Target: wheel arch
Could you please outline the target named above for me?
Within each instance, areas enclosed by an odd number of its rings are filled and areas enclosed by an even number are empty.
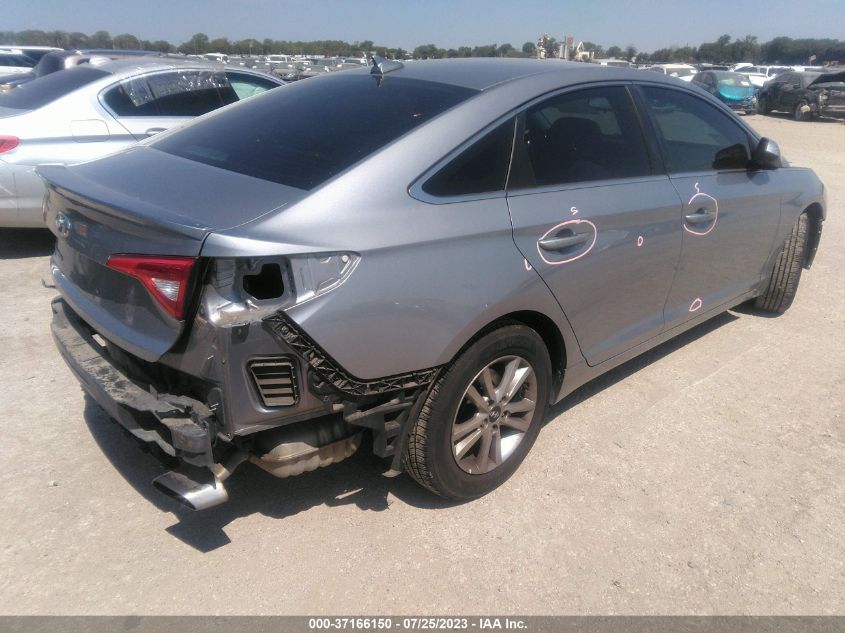
[[[532,310],[520,310],[505,314],[489,322],[466,341],[454,355],[453,359],[459,357],[465,350],[482,337],[489,333],[507,325],[520,324],[533,329],[542,339],[549,354],[552,370],[552,386],[549,397],[553,400],[560,389],[567,364],[567,348],[564,336],[557,324],[548,315]]]
[[[820,240],[824,218],[824,210],[822,206],[819,202],[814,202],[807,207],[802,213],[806,213],[810,222],[807,247],[805,251],[804,264],[804,268],[809,269],[812,264],[818,248]]]

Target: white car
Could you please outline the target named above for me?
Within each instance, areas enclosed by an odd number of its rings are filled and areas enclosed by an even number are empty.
[[[698,71],[695,67],[687,64],[658,64],[648,68],[648,70],[660,73],[669,76],[673,76],[689,83]]]
[[[16,46],[0,47],[0,50],[11,50],[18,54],[22,54],[32,59],[37,62],[46,54],[50,52],[65,50],[60,48],[47,46]]]
[[[37,62],[32,58],[24,54],[20,49],[12,48],[0,48],[0,76],[31,72]]]
[[[752,84],[757,87],[761,87],[776,76],[783,73],[794,71],[796,68],[789,66],[746,66],[735,71],[748,77]]]
[[[86,64],[63,70],[41,77],[0,96],[0,228],[43,228],[42,209],[44,183],[35,173],[35,167],[44,164],[72,164],[99,158],[223,106],[284,84],[282,80],[269,74],[197,61],[150,58],[136,58],[106,62],[97,66]]]

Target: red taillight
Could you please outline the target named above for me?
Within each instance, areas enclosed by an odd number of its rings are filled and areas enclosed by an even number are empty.
[[[111,255],[106,263],[108,267],[140,280],[150,293],[165,309],[172,316],[179,319],[183,318],[190,274],[196,261],[196,257],[175,257],[136,255]]]
[[[19,137],[11,136],[6,136],[0,135],[0,154],[10,151],[18,146],[20,141]]]

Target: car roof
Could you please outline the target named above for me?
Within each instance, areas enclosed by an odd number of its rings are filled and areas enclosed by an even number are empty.
[[[149,57],[138,56],[105,61],[96,65],[98,69],[116,75],[141,71],[145,72],[153,70],[166,70],[189,67],[193,68],[222,69],[222,65],[207,60]]]
[[[589,81],[628,80],[644,80],[643,73],[638,69],[579,62],[570,62],[554,59],[458,58],[460,59],[423,60],[407,62],[400,69],[388,71],[385,76],[393,76],[449,84],[482,91],[488,90],[502,84],[536,75],[560,74],[561,86]],[[654,73],[646,78],[650,81],[661,80],[659,75]],[[368,73],[371,69],[343,71],[353,73]],[[662,78],[664,82],[676,85],[673,78]]]

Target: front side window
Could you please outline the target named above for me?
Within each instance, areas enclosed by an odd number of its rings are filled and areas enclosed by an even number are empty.
[[[748,134],[725,114],[703,100],[690,94],[671,89],[643,85],[642,90],[656,128],[662,138],[667,169],[671,173],[677,173],[746,168],[750,157]]]
[[[441,169],[422,186],[423,191],[431,195],[444,197],[496,192],[504,190],[510,161],[514,127],[514,120],[510,119],[465,150]]]
[[[626,89],[620,86],[588,89],[557,95],[526,110],[523,138],[518,140],[520,159],[512,171],[510,189],[551,186],[570,183],[644,176],[652,173],[641,129]]]

